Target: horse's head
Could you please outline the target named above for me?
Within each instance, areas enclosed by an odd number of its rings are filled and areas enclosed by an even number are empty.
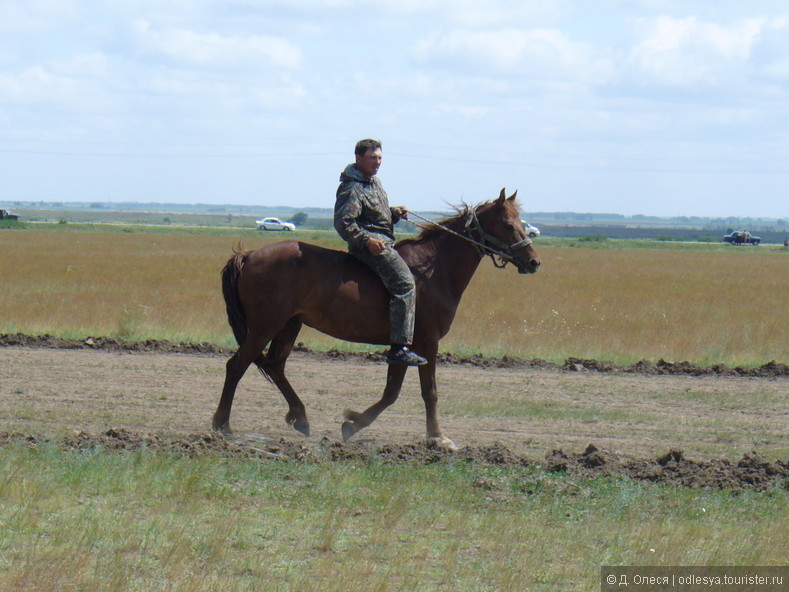
[[[514,263],[520,273],[535,273],[541,264],[540,259],[524,227],[516,199],[517,191],[507,198],[503,188],[498,199],[481,205],[472,211],[467,223],[471,236],[483,245],[482,254],[491,256],[497,266],[502,267],[509,262]]]

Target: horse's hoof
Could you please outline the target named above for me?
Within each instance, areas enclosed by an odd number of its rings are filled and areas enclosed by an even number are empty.
[[[296,430],[305,436],[310,436],[310,429],[308,421],[304,420],[305,421],[298,421],[294,422],[293,426],[295,430]]]
[[[346,442],[352,438],[359,430],[354,423],[349,421],[345,421],[342,425],[342,431],[343,441]]]
[[[344,418],[349,421],[351,422],[355,422],[359,420],[362,414],[348,409],[347,408],[344,412]]]
[[[443,436],[438,437],[428,437],[427,440],[428,444],[433,445],[446,450],[454,452],[458,450],[458,446],[450,439]]]
[[[286,415],[285,420],[287,424],[293,426],[294,429],[306,436],[310,436],[310,431],[309,422],[303,410],[299,411],[291,408]]]
[[[222,424],[218,424],[215,420],[212,424],[213,430],[222,434],[226,436],[231,436],[233,433],[229,421]]]

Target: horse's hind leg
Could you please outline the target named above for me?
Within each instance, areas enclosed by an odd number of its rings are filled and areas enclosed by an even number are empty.
[[[287,322],[284,327],[273,339],[265,356],[258,359],[256,363],[263,372],[273,381],[285,398],[289,406],[289,410],[285,418],[287,423],[306,436],[310,436],[310,429],[304,405],[290,384],[285,375],[285,363],[292,350],[293,346],[302,326],[302,322],[298,318],[294,317]]]
[[[260,356],[269,338],[265,336],[257,336],[250,334],[245,341],[228,361],[226,365],[226,375],[222,393],[218,407],[213,417],[212,426],[215,431],[219,431],[228,435],[232,433],[229,422],[231,410],[237,386],[250,364]]]

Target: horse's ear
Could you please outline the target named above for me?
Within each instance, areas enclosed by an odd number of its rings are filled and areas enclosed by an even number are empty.
[[[505,188],[502,188],[498,199],[497,201],[500,203],[502,203],[505,201],[506,197],[506,195]]]
[[[516,189],[515,191],[508,199],[512,201],[514,201],[516,198],[518,192]]]

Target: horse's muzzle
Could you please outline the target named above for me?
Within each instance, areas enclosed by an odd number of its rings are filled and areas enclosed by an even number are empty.
[[[541,264],[540,258],[535,250],[530,243],[528,246],[518,252],[514,259],[514,262],[520,274],[532,274],[537,272]]]
[[[517,263],[517,269],[520,274],[531,274],[536,273],[539,268],[541,264],[539,259],[530,259],[529,261],[525,262],[519,260]]]

